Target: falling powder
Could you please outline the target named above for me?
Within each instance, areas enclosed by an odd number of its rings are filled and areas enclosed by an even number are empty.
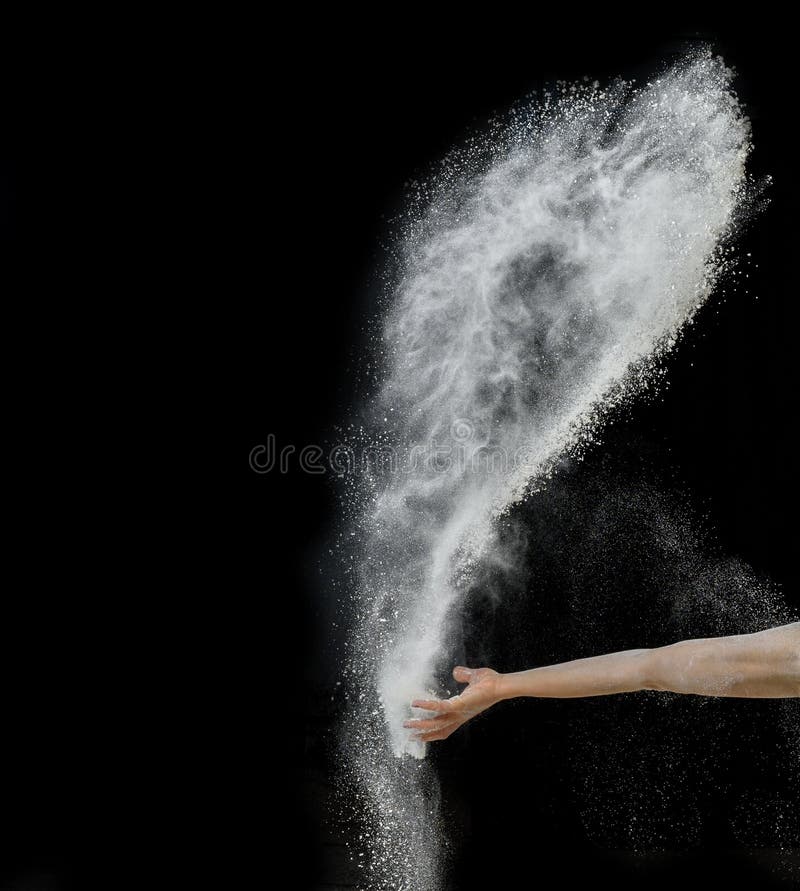
[[[745,173],[750,130],[731,86],[732,74],[720,58],[706,50],[689,55],[641,88],[628,83],[566,85],[534,97],[492,128],[489,138],[474,138],[416,192],[394,249],[399,266],[384,320],[380,390],[374,407],[377,449],[391,452],[392,460],[360,477],[355,542],[359,565],[347,670],[349,711],[343,751],[364,830],[355,854],[369,888],[437,888],[444,840],[437,827],[437,782],[423,746],[401,727],[413,698],[441,690],[436,682],[452,612],[482,564],[494,558],[497,518],[547,480],[559,458],[588,444],[607,410],[654,384],[662,357],[711,291],[730,260],[730,237],[748,209],[754,190]]]

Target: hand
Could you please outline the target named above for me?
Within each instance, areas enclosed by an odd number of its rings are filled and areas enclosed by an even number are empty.
[[[463,724],[500,700],[499,689],[500,674],[489,668],[471,669],[459,666],[453,669],[453,676],[456,681],[469,685],[460,694],[445,700],[413,700],[411,706],[437,713],[433,717],[407,720],[402,726],[418,731],[412,738],[419,741],[428,742],[445,739]]]

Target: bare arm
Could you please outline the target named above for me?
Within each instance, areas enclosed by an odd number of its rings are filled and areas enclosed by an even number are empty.
[[[410,720],[404,725],[417,732],[418,738],[427,741],[445,738],[467,720],[499,701],[522,696],[545,697],[583,697],[646,690],[657,690],[711,696],[756,697],[800,697],[800,622],[752,634],[685,641],[656,649],[631,650],[508,674],[500,674],[488,668],[477,669],[455,668],[454,679],[469,685],[460,695],[447,700],[417,700],[411,705],[436,713],[433,717]]]
[[[772,697],[800,696],[800,622],[752,634],[715,638],[690,640],[651,650],[634,650],[611,654],[500,676],[499,691],[501,697],[534,696],[580,697],[650,689],[711,696]]]

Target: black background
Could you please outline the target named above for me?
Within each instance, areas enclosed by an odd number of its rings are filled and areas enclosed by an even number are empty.
[[[61,534],[38,515],[30,527],[52,557],[99,593],[111,582],[113,606],[71,609],[49,595],[41,612],[34,582],[23,610],[10,610],[5,623],[8,751],[4,766],[2,881],[67,882],[76,860],[121,842],[127,853],[110,857],[121,876],[161,847],[236,887],[268,881],[276,858],[289,867],[299,887],[348,882],[339,830],[327,827],[332,711],[325,706],[338,669],[327,626],[335,612],[318,567],[336,516],[336,490],[329,478],[299,473],[256,475],[247,464],[250,450],[274,435],[278,445],[324,444],[353,411],[355,361],[363,348],[385,220],[401,207],[403,187],[487,117],[554,78],[645,76],[694,39],[711,40],[738,73],[737,88],[753,123],[752,172],[774,176],[770,205],[743,237],[740,250],[753,252],[750,293],[710,302],[670,363],[671,389],[628,421],[638,440],[667,459],[717,532],[722,548],[778,582],[796,607],[794,470],[796,214],[797,200],[791,52],[779,28],[703,28],[694,23],[633,28],[614,21],[580,28],[503,14],[503,21],[446,23],[388,17],[381,25],[311,18],[255,32],[243,22],[186,34],[166,46],[163,86],[147,84],[142,56],[118,100],[143,127],[120,125],[99,145],[124,150],[125,165],[101,164],[112,196],[92,187],[98,207],[146,194],[124,250],[126,262],[104,282],[117,297],[101,352],[145,344],[130,354],[150,369],[111,400],[141,418],[147,432],[137,446],[164,476],[146,511],[118,518],[121,543],[107,530],[120,505],[94,513],[87,528],[125,553],[110,574],[82,572],[91,542]],[[461,839],[472,854],[452,876],[456,887],[515,887],[554,872],[565,888],[604,873],[626,887],[642,878],[640,867],[588,844],[558,782],[569,782],[556,731],[526,757],[524,735],[506,752],[506,736],[526,716],[518,711],[478,725],[472,753],[435,754],[451,784]],[[707,870],[730,881],[752,867],[717,852],[731,846],[720,830],[687,861],[657,861],[647,867],[648,882],[700,883]],[[150,410],[137,388],[154,387],[147,355],[161,345],[169,358]],[[122,647],[121,683],[98,684],[98,655]],[[116,104],[97,101],[86,115],[68,116],[74,141]],[[63,412],[70,434],[79,435],[92,411]],[[128,321],[143,339],[107,334]],[[18,167],[7,163],[8,194],[15,194]],[[186,414],[185,432],[169,442],[167,432]],[[469,757],[471,781],[451,779]],[[560,725],[556,714],[541,718],[544,728]],[[13,214],[3,220],[16,244]],[[159,689],[149,704],[145,681]],[[42,580],[59,575],[49,563]]]

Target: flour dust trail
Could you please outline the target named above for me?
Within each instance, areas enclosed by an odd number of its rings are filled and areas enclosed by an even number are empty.
[[[436,781],[422,746],[401,727],[413,698],[437,690],[450,616],[483,565],[499,558],[494,532],[497,518],[549,476],[559,458],[586,445],[607,410],[653,384],[659,360],[710,293],[729,260],[731,235],[747,210],[752,191],[744,168],[750,145],[748,124],[732,88],[732,73],[720,58],[705,50],[688,55],[645,85],[562,84],[522,105],[488,135],[452,155],[414,201],[395,249],[400,267],[384,319],[380,393],[374,411],[376,443],[394,456],[389,465],[363,474],[355,531],[359,568],[347,678],[351,708],[344,751],[364,828],[354,850],[368,888],[436,888],[444,840],[437,826]]]

